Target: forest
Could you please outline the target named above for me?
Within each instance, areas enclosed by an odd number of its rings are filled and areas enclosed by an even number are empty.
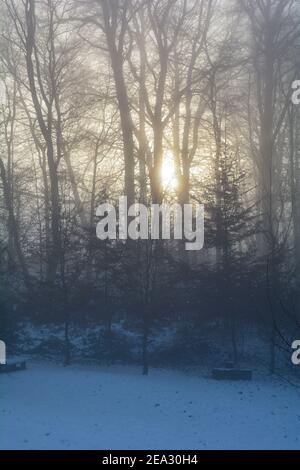
[[[298,99],[300,84],[300,0],[0,0],[0,338],[6,342],[8,350],[52,356],[65,365],[84,358],[103,362],[125,361],[139,363],[145,376],[152,365],[229,364],[247,363],[273,372],[291,369],[292,342],[300,338],[300,107]],[[129,204],[204,204],[204,249],[187,252],[181,240],[101,240],[96,236],[97,208],[102,204],[117,205],[121,196],[126,196]],[[75,345],[84,336],[84,352]]]

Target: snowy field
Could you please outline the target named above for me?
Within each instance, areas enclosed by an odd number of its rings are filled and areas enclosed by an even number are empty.
[[[252,382],[218,382],[211,379],[169,370],[151,370],[149,377],[141,377],[139,368],[121,367],[72,366],[67,368],[47,363],[31,363],[28,371],[0,375],[0,449],[205,449],[300,449],[300,394],[298,390],[280,381],[261,376],[255,377]]]

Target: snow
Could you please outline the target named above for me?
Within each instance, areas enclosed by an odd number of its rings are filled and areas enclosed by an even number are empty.
[[[0,375],[0,449],[151,449],[298,449],[300,442],[299,390],[277,379],[272,379],[268,376],[257,375],[252,382],[239,382],[215,381],[198,373],[194,374],[171,370],[151,369],[149,377],[141,376],[139,368],[123,366],[102,367],[81,365],[66,367],[46,362],[29,363],[28,371]]]

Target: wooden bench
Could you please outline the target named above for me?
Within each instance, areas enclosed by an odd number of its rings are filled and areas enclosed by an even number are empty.
[[[0,373],[7,373],[25,370],[26,368],[26,361],[22,359],[20,360],[10,360],[5,364],[1,364],[0,367]]]
[[[252,380],[252,371],[247,369],[229,368],[214,368],[212,372],[212,377],[217,380]]]

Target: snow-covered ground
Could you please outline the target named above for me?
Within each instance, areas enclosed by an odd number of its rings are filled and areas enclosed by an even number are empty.
[[[261,376],[255,377],[252,382],[219,382],[202,376],[167,370],[151,370],[148,377],[141,376],[139,368],[123,367],[72,366],[67,368],[46,362],[32,363],[27,371],[0,375],[0,449],[180,449],[300,449],[300,412],[299,403],[300,395],[298,390],[280,381]]]

